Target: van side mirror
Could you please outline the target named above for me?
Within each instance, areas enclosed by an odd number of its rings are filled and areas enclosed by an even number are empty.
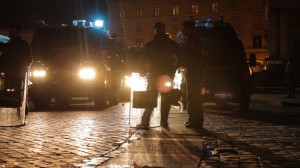
[[[252,53],[251,55],[250,53],[249,62],[249,66],[256,66],[256,54]]]

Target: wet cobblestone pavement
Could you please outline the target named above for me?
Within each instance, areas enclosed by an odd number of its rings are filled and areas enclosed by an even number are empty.
[[[300,167],[300,138],[299,115],[293,113],[289,116],[275,115],[268,113],[260,113],[261,105],[257,109],[253,107],[250,114],[239,114],[230,110],[222,110],[213,106],[206,106],[204,129],[194,130],[185,128],[183,124],[187,119],[187,113],[172,109],[169,119],[169,129],[159,127],[146,130],[138,130],[128,127],[128,103],[126,103],[99,111],[77,111],[31,112],[28,117],[26,126],[20,127],[0,127],[0,167],[22,167],[26,168],[37,167],[58,167],[71,168],[75,167],[90,168],[131,168],[150,167],[181,168],[269,168],[296,168]],[[282,108],[281,110],[297,111],[297,109]]]
[[[269,115],[261,114],[256,111],[251,114],[240,114],[230,111],[226,111],[214,108],[205,108],[205,118],[204,129],[198,130],[185,129],[183,125],[187,118],[187,113],[182,113],[173,109],[173,111],[170,116],[170,124],[169,129],[159,128],[144,130],[140,130],[134,135],[140,137],[125,147],[120,155],[97,167],[99,168],[110,167],[154,167],[177,168],[272,168],[296,168],[300,167],[300,129],[299,125],[290,124],[287,120],[279,123],[280,118]],[[292,118],[298,116],[289,116]]]
[[[119,105],[120,106],[111,107],[102,111],[63,111],[41,112],[30,112],[28,116],[26,126],[18,127],[0,127],[0,166],[12,166],[12,165],[26,168],[37,167],[81,167],[85,165],[85,163],[98,156],[106,156],[116,149],[124,142],[128,139],[135,130],[128,127],[128,111],[125,106]],[[109,156],[101,160],[97,160],[97,165],[111,157]]]
[[[264,120],[264,117],[273,117],[271,116],[260,116],[260,114],[252,114],[257,116],[261,120],[255,120],[255,117],[249,117],[241,115],[233,115],[229,112],[215,113],[212,110],[207,117],[205,124],[206,135],[202,137],[204,145],[204,156],[201,162],[201,167],[244,167],[250,168],[263,167],[267,168],[272,167],[283,167],[295,168],[300,167],[300,129],[299,125],[289,125],[288,120],[287,123],[275,124],[270,122],[270,118]]]

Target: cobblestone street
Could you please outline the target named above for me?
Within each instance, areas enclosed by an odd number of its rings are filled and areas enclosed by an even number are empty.
[[[122,149],[122,153],[118,156],[99,166],[99,168],[110,167],[142,167],[146,166],[153,167],[178,168],[220,168],[268,168],[272,167],[285,168],[298,168],[300,165],[300,132],[299,123],[297,124],[295,120],[288,122],[295,117],[299,122],[298,115],[288,116],[283,117],[271,115],[254,109],[261,109],[261,105],[253,104],[251,113],[247,114],[241,114],[227,110],[221,110],[216,107],[205,107],[205,118],[204,129],[200,130],[195,130],[187,129],[183,126],[183,122],[187,120],[187,114],[173,109],[169,118],[170,122],[170,129],[158,128],[147,130],[140,130],[134,135],[140,138]],[[288,111],[297,111],[296,108],[283,107],[282,109]]]
[[[288,107],[282,107],[282,111],[292,111],[291,116],[284,117],[267,113],[262,113],[260,104],[251,104],[251,114],[240,114],[232,111],[232,109],[223,110],[214,105],[204,107],[205,117],[204,129],[198,130],[186,129],[183,124],[187,119],[186,111],[181,112],[173,107],[169,119],[169,129],[159,127],[146,130],[137,130],[129,127],[128,112],[130,104],[124,103],[99,111],[87,111],[82,109],[60,110],[49,112],[30,112],[28,117],[26,126],[18,127],[0,127],[0,165],[29,168],[40,167],[62,167],[67,168],[71,167],[94,168],[125,168],[154,167],[177,168],[238,167],[244,168],[267,167],[279,167],[298,168],[300,164],[300,130],[298,122],[299,115],[294,113],[300,108]]]
[[[4,164],[4,162],[9,162],[9,164],[15,164],[23,168],[34,167],[80,167],[90,159],[94,158],[97,156],[103,156],[110,155],[107,158],[111,157],[110,152],[115,150],[121,144],[129,138],[134,131],[129,129],[128,124],[128,109],[125,113],[125,107],[121,105],[119,106],[111,107],[102,111],[63,111],[41,112],[30,112],[28,116],[26,126],[18,127],[0,127],[0,165]]]
[[[300,166],[300,130],[299,126],[288,126],[289,122],[278,124],[266,119],[266,117],[274,117],[272,116],[263,116],[260,114],[253,114],[253,116],[245,115],[238,115],[227,112],[217,112],[211,111],[207,117],[205,128],[207,130],[207,134],[203,136],[204,152],[204,156],[200,166],[205,167],[247,167],[251,168],[258,167],[291,167],[295,168]]]

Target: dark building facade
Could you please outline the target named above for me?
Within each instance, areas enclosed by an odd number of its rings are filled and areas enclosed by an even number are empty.
[[[300,0],[162,0],[61,0],[57,1],[49,0],[21,0],[4,0],[0,7],[1,13],[0,34],[7,34],[5,26],[12,22],[19,22],[27,28],[23,35],[30,42],[34,28],[32,28],[37,20],[44,19],[51,23],[64,23],[76,19],[92,19],[102,15],[108,23],[107,27],[112,34],[116,34],[122,43],[128,46],[142,46],[153,37],[153,25],[157,22],[164,22],[167,26],[167,31],[172,39],[176,39],[176,36],[180,29],[182,21],[186,20],[189,16],[193,16],[194,20],[206,20],[209,16],[216,20],[219,16],[223,16],[225,21],[232,24],[243,43],[248,54],[253,52],[257,54],[258,62],[262,62],[267,57],[281,58],[286,59],[291,56],[300,57],[300,17],[299,13],[300,9]]]
[[[300,59],[300,13],[299,15],[300,9],[300,0],[268,0],[268,12],[267,21],[268,25],[267,29],[268,33],[268,41],[269,45],[268,46],[269,52],[271,57],[284,58],[288,58],[292,56],[296,57],[296,58]]]
[[[263,60],[267,57],[286,58],[290,55],[299,55],[299,36],[299,13],[298,15],[300,1],[298,0],[218,0],[129,0],[106,0],[108,7],[108,27],[112,33],[118,35],[119,39],[127,46],[141,46],[153,37],[153,25],[157,22],[164,22],[167,27],[167,31],[174,40],[180,29],[180,24],[190,16],[193,16],[194,20],[205,20],[209,17],[216,19],[220,16],[224,17],[225,22],[232,24],[243,43],[248,54],[253,52],[257,54],[258,61],[263,65]]]

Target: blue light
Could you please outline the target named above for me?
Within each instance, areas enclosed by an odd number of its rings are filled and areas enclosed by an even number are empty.
[[[11,39],[9,37],[5,36],[0,34],[0,42],[2,43],[6,43]]]
[[[95,26],[98,27],[103,27],[104,25],[104,21],[102,20],[96,20],[95,22]]]

